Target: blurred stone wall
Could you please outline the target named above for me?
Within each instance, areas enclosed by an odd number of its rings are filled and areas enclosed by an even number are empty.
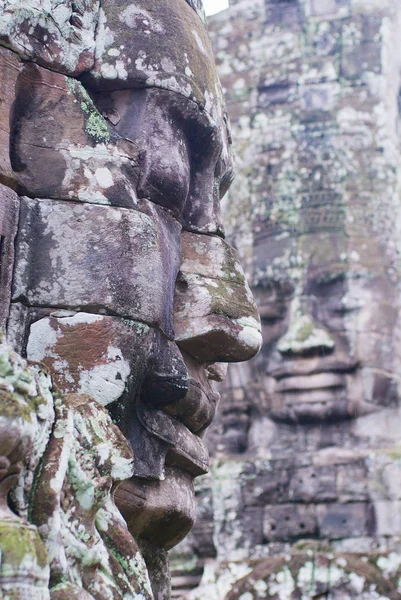
[[[228,9],[209,19],[209,27],[228,104],[237,156],[237,176],[223,206],[230,240],[239,252],[262,316],[264,344],[260,355],[248,364],[230,367],[222,395],[219,416],[207,438],[214,458],[211,474],[198,485],[198,520],[191,536],[179,547],[173,558],[177,597],[237,600],[336,598],[401,598],[400,575],[401,554],[400,335],[400,258],[401,244],[400,161],[401,5],[397,0],[234,0]]]

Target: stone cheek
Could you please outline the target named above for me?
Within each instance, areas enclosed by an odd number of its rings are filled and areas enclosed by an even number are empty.
[[[179,265],[180,249],[180,227],[177,222],[152,204],[145,205],[146,212],[133,211],[96,205],[83,205],[45,200],[32,200],[24,198],[21,205],[21,219],[17,247],[13,299],[38,307],[50,307],[77,310],[96,310],[143,322],[162,330],[168,338],[172,338],[172,306],[169,300],[172,296]]]
[[[153,329],[139,322],[124,320],[119,318],[80,312],[72,316],[42,318],[31,325],[27,346],[27,355],[30,360],[43,362],[53,374],[54,383],[63,391],[87,394],[91,396],[104,406],[116,401],[126,394],[135,398],[135,390],[141,386],[147,371],[147,366],[151,357],[155,334]]]
[[[15,83],[15,99],[10,117],[11,139],[10,154],[13,176],[18,184],[29,196],[133,207],[137,205],[136,188],[139,168],[137,147],[134,143],[122,138],[112,141],[108,122],[99,111],[81,83],[54,71],[49,71],[31,62],[21,67]]]

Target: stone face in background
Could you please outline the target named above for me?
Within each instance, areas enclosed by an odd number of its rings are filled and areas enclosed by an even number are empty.
[[[237,155],[237,177],[223,205],[228,239],[238,251],[262,318],[263,347],[258,357],[245,365],[230,366],[222,390],[221,410],[207,438],[212,456],[212,476],[199,487],[200,516],[195,530],[208,532],[209,549],[206,553],[204,541],[192,536],[177,551],[178,597],[186,597],[183,574],[188,566],[188,588],[203,578],[201,586],[187,595],[192,598],[308,598],[328,594],[334,598],[399,598],[398,576],[401,530],[399,523],[400,334],[401,330],[400,299],[400,116],[399,112],[401,11],[398,2],[323,0],[287,1],[237,0],[225,11],[212,17],[209,23],[219,71],[227,97]],[[359,584],[340,569],[343,551],[353,553],[351,572],[358,573]],[[360,560],[372,566],[373,579],[361,570]],[[297,554],[309,547],[311,563]],[[389,576],[385,566],[394,558],[395,568]],[[337,583],[329,574],[339,568]],[[383,587],[386,577],[392,585]]]

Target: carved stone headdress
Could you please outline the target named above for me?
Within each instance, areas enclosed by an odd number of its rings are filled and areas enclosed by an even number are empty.
[[[205,21],[205,14],[202,0],[186,0],[189,5],[196,11],[202,20],[204,23]]]

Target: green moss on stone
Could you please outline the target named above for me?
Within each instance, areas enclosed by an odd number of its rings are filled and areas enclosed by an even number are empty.
[[[69,79],[68,84],[72,92],[76,98],[82,111],[85,116],[85,130],[89,137],[95,141],[101,143],[107,143],[110,139],[108,124],[106,120],[97,109],[87,91],[81,83],[73,79]]]
[[[30,556],[32,562],[44,568],[48,563],[48,559],[46,550],[38,534],[34,528],[22,522],[12,521],[4,521],[0,523],[0,544],[2,559],[2,563],[9,565],[14,569],[18,569],[22,563],[26,564]]]

